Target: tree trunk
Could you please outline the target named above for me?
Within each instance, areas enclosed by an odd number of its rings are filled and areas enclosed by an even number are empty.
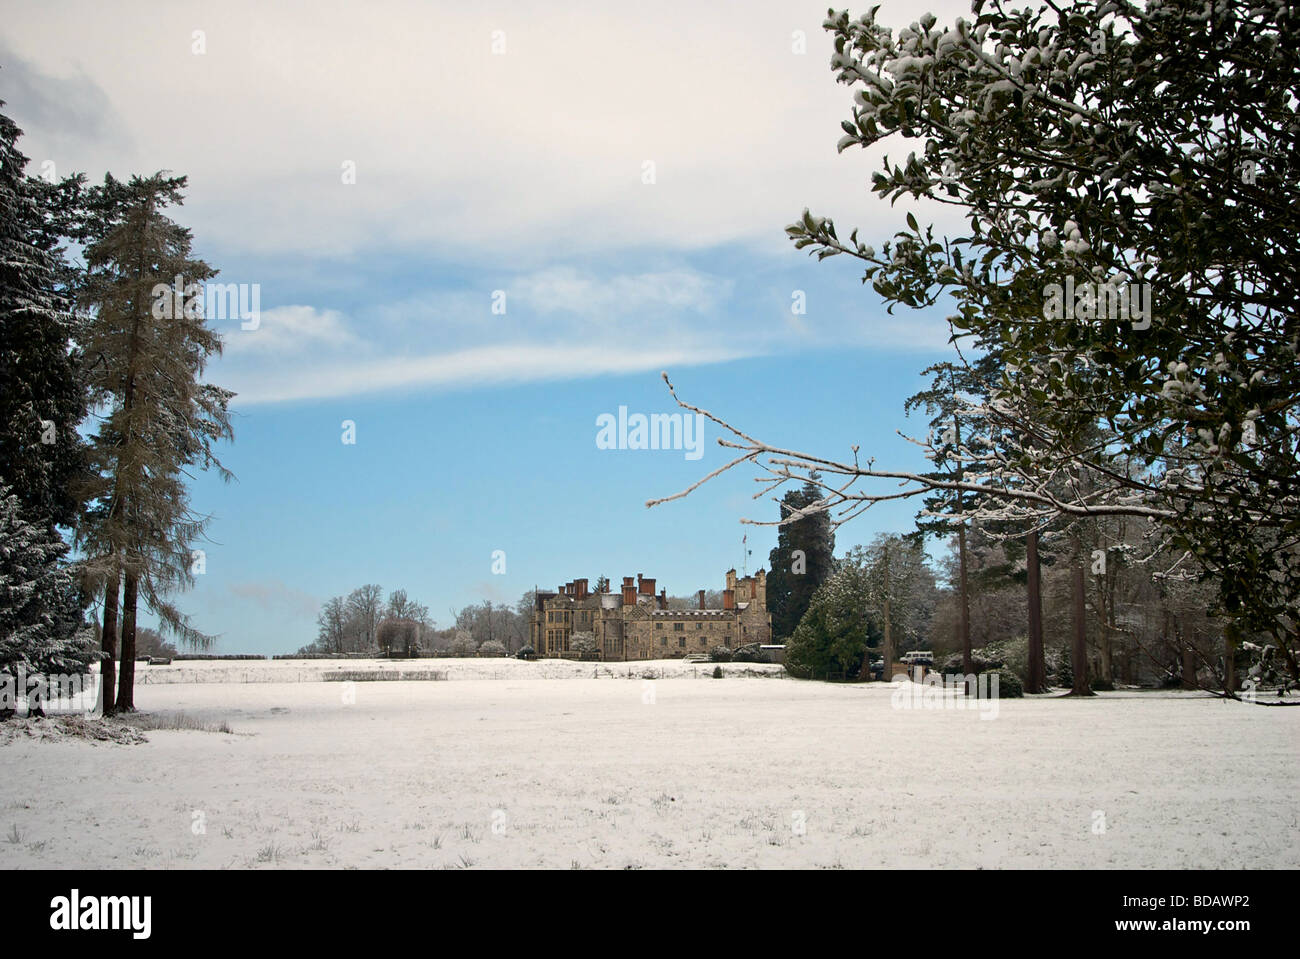
[[[1102,623],[1100,641],[1100,678],[1107,683],[1113,683],[1113,636],[1112,629],[1114,621],[1114,583],[1106,579],[1107,587],[1104,596],[1099,593],[1098,599],[1104,603],[1101,608],[1107,610]]]
[[[130,569],[125,573],[123,595],[121,660],[121,667],[117,700],[117,711],[122,712],[134,712],[133,694],[136,650],[136,625],[138,598],[138,572]]]
[[[973,673],[968,582],[966,530],[964,525],[958,529],[959,562],[960,576],[960,622],[963,662],[962,671],[965,676]]]
[[[1224,662],[1225,692],[1235,692],[1239,689],[1238,685],[1235,664],[1235,652],[1236,644],[1231,636],[1225,635],[1224,642]]]
[[[1197,668],[1195,651],[1191,644],[1184,641],[1182,645],[1182,688],[1190,690],[1198,688],[1196,677]]]
[[[105,654],[101,662],[101,689],[102,709],[103,715],[112,715],[116,709],[116,665],[119,599],[118,595],[120,582],[118,574],[113,573],[105,587],[103,622],[101,641],[101,650]]]
[[[1085,592],[1085,578],[1082,555],[1077,549],[1073,571],[1072,610],[1073,639],[1072,648],[1073,687],[1070,696],[1095,696],[1089,685],[1089,668],[1086,645]]]
[[[1042,693],[1046,691],[1046,675],[1043,636],[1041,588],[1041,571],[1038,552],[1038,533],[1034,531],[1028,534],[1026,555],[1028,595],[1028,677],[1025,691],[1031,693]]]
[[[894,646],[892,634],[890,589],[889,548],[886,544],[884,554],[884,593],[883,612],[884,616],[882,654],[883,663],[882,680],[887,681],[892,681],[894,670]]]

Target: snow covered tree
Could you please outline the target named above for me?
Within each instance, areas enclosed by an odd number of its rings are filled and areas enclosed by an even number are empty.
[[[46,525],[25,520],[20,498],[10,488],[0,486],[0,671],[12,673],[20,666],[31,672],[56,673],[82,673],[96,658],[93,631],[84,620],[85,600],[74,572],[62,560],[68,548],[60,536]]]
[[[91,461],[97,477],[93,503],[77,535],[90,577],[104,593],[104,712],[133,708],[136,607],[141,596],[165,628],[193,646],[210,642],[167,597],[193,583],[192,546],[202,535],[208,519],[192,512],[185,482],[190,470],[214,468],[225,480],[231,477],[212,453],[215,442],[232,437],[227,406],[232,393],[201,381],[206,361],[221,350],[219,335],[204,323],[202,284],[216,274],[205,262],[191,258],[191,233],[163,215],[164,208],[181,202],[186,179],[159,175],[122,182],[109,176],[88,194],[95,225],[85,253],[87,274],[81,301],[91,312],[84,347],[87,379],[93,400],[103,411],[91,445]],[[123,669],[115,702],[111,693],[120,601]]]
[[[77,488],[86,470],[83,444],[76,428],[86,413],[86,395],[78,377],[72,347],[72,305],[60,291],[64,263],[56,229],[51,229],[38,204],[44,188],[24,173],[27,160],[15,146],[21,132],[8,117],[0,113],[0,485],[8,485],[31,521],[67,526],[74,522],[78,506]]]
[[[1006,384],[1007,398],[1031,397],[1048,451],[1093,476],[1099,505],[1151,510],[1175,540],[1221,574],[1221,603],[1243,627],[1297,636],[1300,601],[1300,431],[1299,206],[1294,201],[1300,162],[1293,144],[1300,79],[1296,10],[1287,2],[1165,0],[1145,5],[1079,2],[1009,11],[1001,3],[975,4],[976,20],[942,28],[930,16],[892,36],[873,17],[832,16],[838,78],[858,91],[841,149],[898,136],[920,141],[924,149],[875,176],[874,190],[884,198],[925,197],[966,211],[970,235],[939,243],[910,216],[907,227],[877,253],[855,239],[841,244],[830,221],[807,217],[789,233],[824,254],[846,253],[868,261],[867,276],[886,300],[917,306],[952,294],[954,328],[999,344],[1016,379]],[[1055,441],[1084,413],[1111,426],[1114,440],[1103,447],[1061,451]],[[1153,470],[1144,478],[1114,474],[1114,459],[1124,453],[1140,455]],[[1068,507],[1085,515],[1094,504],[1075,500]]]
[[[971,470],[968,460],[970,452],[987,453],[988,422],[976,412],[986,400],[994,382],[1001,372],[998,354],[990,351],[969,365],[946,362],[931,365],[921,372],[932,377],[931,386],[906,399],[904,409],[908,414],[919,409],[930,415],[930,457],[935,467],[932,477],[964,481]],[[955,490],[935,489],[925,498],[923,511],[917,520],[917,529],[928,535],[953,536],[957,541],[958,563],[957,589],[960,616],[959,627],[963,659],[963,674],[972,673],[969,580],[967,545],[969,526],[965,514],[966,493],[959,488]]]

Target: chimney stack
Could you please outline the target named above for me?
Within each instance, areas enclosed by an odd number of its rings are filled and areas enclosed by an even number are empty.
[[[656,580],[652,578],[641,579],[639,592],[645,595],[654,596],[655,590]]]
[[[666,587],[660,590],[659,599],[659,608],[662,610],[667,610],[667,606]]]
[[[705,602],[705,594],[706,592],[703,588],[698,591],[698,610],[705,610],[706,607]]]
[[[733,610],[735,607],[734,589],[727,589],[723,591],[723,606],[724,610]]]
[[[633,606],[636,602],[636,587],[634,586],[630,577],[625,577],[622,589],[622,602],[624,606]]]

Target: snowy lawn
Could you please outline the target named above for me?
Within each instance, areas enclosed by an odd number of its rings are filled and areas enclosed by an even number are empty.
[[[187,667],[227,681],[140,683],[135,694],[140,710],[229,725],[233,732],[152,730],[145,745],[17,739],[0,749],[0,868],[49,867],[827,867],[1300,867],[1300,710],[1251,707],[1192,694],[1114,693],[1083,701],[1036,698],[1002,701],[996,720],[972,711],[891,708],[891,686],[829,685],[774,678],[706,678],[713,667],[630,663],[634,677],[645,668],[667,671],[665,679],[592,678],[592,665],[493,661],[457,665],[451,682],[407,682],[233,681],[236,671],[267,672],[284,666],[213,663]],[[421,660],[405,668],[443,669],[449,661]]]

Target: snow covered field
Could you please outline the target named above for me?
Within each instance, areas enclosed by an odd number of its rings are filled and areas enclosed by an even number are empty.
[[[164,683],[164,667],[153,667],[135,693],[140,710],[229,724],[232,732],[150,731],[145,745],[19,739],[0,747],[0,868],[65,867],[761,867],[1300,867],[1300,710],[1251,707],[1192,694],[1116,693],[1083,700],[1003,700],[993,721],[971,711],[892,708],[890,685],[847,686],[753,677],[707,678],[712,666],[621,664],[595,679],[592,664],[422,660],[405,668],[450,669],[451,682],[319,682],[301,664],[186,663],[191,679]],[[642,668],[662,670],[668,679],[641,680]],[[268,681],[239,682],[241,670]]]

